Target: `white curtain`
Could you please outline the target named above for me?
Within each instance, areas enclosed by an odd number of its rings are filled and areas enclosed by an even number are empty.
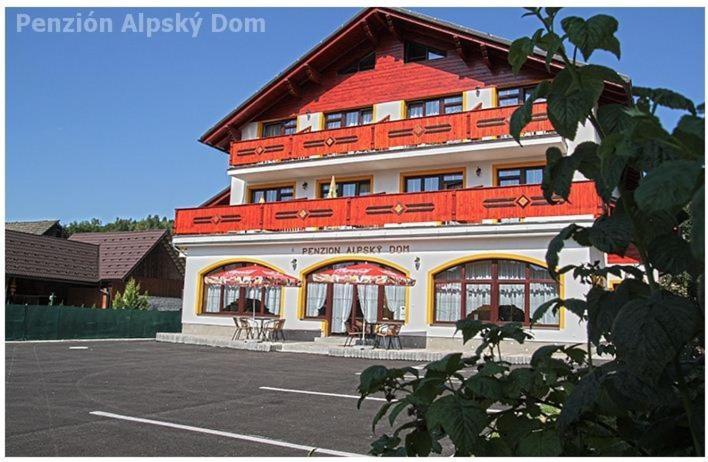
[[[261,293],[261,288],[251,287],[246,289],[246,297],[244,309],[246,313],[251,313],[255,310],[257,315],[260,311]]]
[[[437,321],[456,321],[460,318],[461,302],[461,283],[448,283],[446,284],[438,284],[435,288],[435,295],[436,301],[435,306],[436,310],[435,319]]]
[[[265,294],[265,307],[268,312],[274,315],[279,315],[280,311],[281,289],[280,287],[267,287]]]
[[[513,261],[509,260],[499,260],[498,269],[499,273],[498,278],[503,279],[521,280],[525,279],[525,272],[526,264],[522,262]]]
[[[388,309],[393,312],[393,320],[405,320],[405,286],[385,286],[385,296]]]
[[[558,296],[557,284],[553,283],[530,283],[530,315],[532,316],[537,308],[543,303]],[[538,322],[538,324],[559,325],[559,313],[554,313],[549,309]]]
[[[332,318],[332,326],[331,331],[334,333],[341,333],[346,332],[346,326],[345,324],[351,314],[354,285],[334,284],[333,289]]]
[[[378,294],[379,290],[377,285],[358,285],[357,288],[358,296],[360,305],[363,311],[366,322],[372,324],[377,322]]]
[[[524,313],[525,301],[525,286],[522,284],[499,284],[499,321],[510,321],[523,322],[525,317]]]
[[[491,285],[487,284],[468,284],[466,286],[466,316],[473,314],[472,319],[486,321],[491,321]]]
[[[315,317],[320,315],[320,311],[325,304],[327,292],[327,284],[321,283],[307,283],[307,295],[306,316],[311,317]]]
[[[220,308],[221,286],[217,285],[207,285],[206,301],[205,302],[204,312],[208,313],[212,313],[219,312]]]
[[[238,311],[238,302],[240,295],[240,287],[228,286],[224,286],[224,310],[234,311]]]

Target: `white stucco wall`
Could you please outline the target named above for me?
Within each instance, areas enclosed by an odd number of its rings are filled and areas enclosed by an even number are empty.
[[[479,105],[479,109],[489,108],[494,107],[495,98],[496,92],[496,88],[481,88],[463,92],[463,100],[464,104],[463,111],[471,110],[475,108]]]
[[[403,104],[401,100],[395,101],[380,103],[374,105],[374,112],[375,118],[374,122],[380,121],[387,117],[391,120],[399,120],[405,117],[402,113],[403,108]]]
[[[521,236],[512,234],[447,238],[434,237],[432,230],[429,239],[378,239],[374,241],[358,239],[301,243],[264,243],[245,245],[216,245],[205,247],[187,247],[183,313],[183,323],[230,326],[234,323],[231,317],[202,315],[196,315],[197,303],[196,297],[198,276],[203,269],[225,261],[236,261],[242,258],[264,261],[293,276],[300,277],[306,268],[329,259],[343,257],[376,258],[407,269],[417,282],[410,290],[408,321],[402,331],[410,335],[424,334],[430,337],[453,337],[453,326],[429,325],[428,320],[429,287],[428,277],[432,270],[459,258],[479,256],[497,257],[501,254],[529,258],[543,262],[550,236]],[[574,314],[566,312],[563,328],[537,328],[532,331],[536,341],[553,342],[582,342],[585,337],[585,327]],[[321,329],[321,321],[298,319],[299,291],[304,289],[285,288],[283,308],[287,329],[317,330]],[[569,244],[561,255],[560,265],[585,262],[591,259],[590,250]],[[564,296],[582,298],[588,289],[569,277],[564,277]],[[325,255],[303,254],[303,248],[336,246],[341,251]],[[364,246],[381,246],[379,251],[374,254],[347,252],[348,247]],[[415,270],[415,257],[420,257],[420,268]],[[292,260],[296,260],[296,270],[292,265]],[[402,251],[401,246],[409,246]]]

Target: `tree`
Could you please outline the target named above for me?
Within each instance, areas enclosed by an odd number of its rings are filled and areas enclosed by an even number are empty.
[[[113,309],[134,309],[145,310],[149,308],[148,293],[146,292],[141,294],[140,289],[140,284],[136,282],[134,278],[130,278],[126,285],[123,293],[117,292],[114,298],[112,305]]]
[[[373,428],[386,416],[394,430],[372,443],[372,455],[426,455],[443,451],[443,444],[451,443],[457,455],[587,456],[600,455],[700,456],[704,454],[704,125],[701,107],[672,90],[632,87],[611,68],[576,62],[578,52],[588,61],[596,50],[606,50],[620,58],[620,44],[615,35],[619,23],[611,16],[567,17],[556,25],[557,8],[527,8],[526,16],[536,17],[542,25],[532,37],[523,37],[511,43],[509,62],[517,73],[537,47],[546,52],[547,67],[555,55],[563,61],[564,68],[536,86],[527,102],[515,111],[510,121],[510,133],[519,142],[522,128],[530,122],[533,101],[546,98],[549,119],[559,134],[573,140],[579,123],[592,123],[601,140],[579,144],[567,157],[556,148],[547,149],[542,188],[546,200],[552,204],[556,195],[568,199],[576,170],[593,182],[606,210],[589,228],[572,223],[551,240],[545,260],[554,279],[565,273],[591,286],[584,299],[555,299],[537,308],[532,323],[549,310],[567,309],[586,321],[588,345],[544,346],[534,353],[529,367],[512,368],[503,358],[499,347],[501,340],[525,341],[531,336],[517,324],[496,325],[468,319],[456,323],[465,343],[477,335],[483,341],[472,355],[453,354],[427,365],[423,372],[412,368],[389,369],[382,366],[369,367],[361,375],[359,389],[362,398],[383,391],[387,400],[374,419]],[[632,245],[642,258],[639,267],[608,266],[593,262],[559,268],[559,254],[568,240],[621,256]],[[607,104],[600,100],[607,81],[623,86],[628,96],[626,104]],[[659,105],[685,112],[672,132],[665,130],[655,114]],[[659,282],[658,278],[681,278],[685,292],[666,290]],[[610,274],[624,279],[612,291],[603,283]],[[604,356],[602,364],[593,359],[593,351]]]
[[[74,221],[65,226],[65,230],[68,235],[83,232],[99,232],[122,231],[138,231],[154,229],[173,229],[173,220],[166,217],[161,217],[158,215],[147,215],[145,218],[137,220],[130,218],[117,218],[112,222],[104,224],[100,220],[95,218],[88,220],[78,221]]]

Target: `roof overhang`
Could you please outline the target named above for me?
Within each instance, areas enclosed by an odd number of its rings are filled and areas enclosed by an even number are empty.
[[[199,141],[228,153],[228,146],[231,139],[237,139],[239,127],[249,121],[287,95],[297,94],[299,87],[317,80],[317,76],[345,52],[364,42],[375,42],[377,37],[383,34],[392,34],[401,38],[413,33],[422,33],[432,38],[449,42],[463,58],[476,57],[489,61],[491,55],[507,55],[512,41],[400,8],[388,8],[374,7],[364,9],[314,47],[284,71],[267,83],[258,91],[202,135]],[[529,66],[545,67],[546,54],[542,50],[536,49],[533,56],[529,57]],[[608,82],[605,89],[620,101],[624,100],[625,89],[620,85]],[[559,57],[555,56],[551,62],[551,68],[555,73],[565,66]]]

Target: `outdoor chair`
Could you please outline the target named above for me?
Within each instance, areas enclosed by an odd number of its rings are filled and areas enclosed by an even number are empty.
[[[399,335],[401,326],[400,324],[381,324],[377,329],[375,335],[374,348],[380,347],[385,342],[387,351],[392,345],[395,349],[397,343],[398,349],[402,349],[402,347]]]
[[[351,321],[346,323],[347,329],[347,337],[344,344],[345,347],[350,346],[354,346],[357,339],[361,338],[363,328],[363,324],[360,320],[356,320],[352,325]]]
[[[262,334],[265,339],[272,341],[285,340],[284,335],[284,329],[283,329],[285,321],[284,319],[276,319],[272,320],[268,320],[264,325]]]
[[[245,339],[253,338],[254,331],[247,319],[239,317],[233,317],[234,322],[236,326],[236,329],[232,337],[232,340],[240,339],[241,332],[245,332]]]

